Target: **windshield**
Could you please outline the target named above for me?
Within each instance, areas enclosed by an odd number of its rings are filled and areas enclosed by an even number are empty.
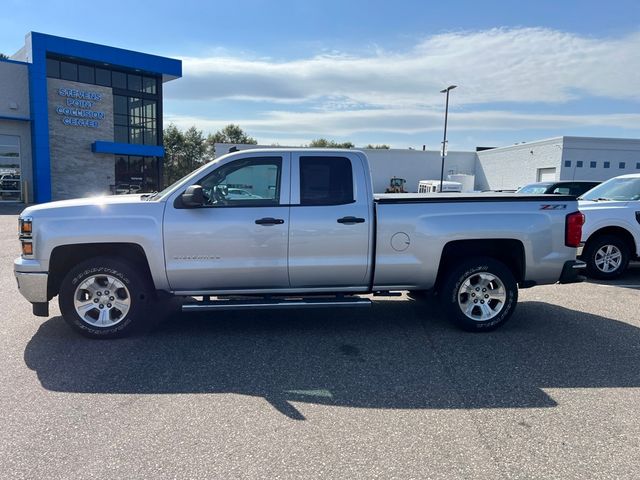
[[[608,200],[617,201],[631,201],[640,199],[640,178],[619,177],[611,179],[592,189],[583,195],[580,199],[595,201],[604,201]]]
[[[532,184],[519,188],[516,193],[533,194],[543,194],[547,192],[547,190],[551,184]]]

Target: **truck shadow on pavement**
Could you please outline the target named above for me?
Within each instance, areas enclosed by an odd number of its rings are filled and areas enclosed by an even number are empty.
[[[46,321],[28,343],[23,357],[28,367],[35,371],[43,387],[51,391],[120,394],[232,393],[263,397],[288,418],[305,420],[294,404],[303,402],[335,406],[384,409],[454,409],[555,407],[556,403],[543,389],[550,388],[640,387],[640,329],[626,323],[539,302],[522,302],[511,321],[496,333],[470,334],[452,328],[431,302],[382,301],[369,310],[340,310],[284,312],[229,312],[211,317],[203,314],[177,315],[151,333],[121,340],[90,341],[73,333],[59,316]]]

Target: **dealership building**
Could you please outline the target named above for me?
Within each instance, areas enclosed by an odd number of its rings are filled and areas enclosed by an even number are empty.
[[[182,64],[179,60],[33,32],[26,35],[24,47],[8,59],[0,60],[0,201],[23,201],[40,203],[55,200],[93,195],[157,190],[161,186],[164,150],[162,146],[162,95],[164,83],[182,77]]]

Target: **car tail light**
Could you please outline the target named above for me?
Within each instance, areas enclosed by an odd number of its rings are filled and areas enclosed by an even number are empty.
[[[576,248],[580,245],[582,234],[582,227],[585,222],[585,215],[578,211],[567,215],[565,229],[565,246]]]

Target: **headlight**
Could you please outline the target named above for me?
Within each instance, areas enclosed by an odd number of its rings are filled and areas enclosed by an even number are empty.
[[[31,237],[33,232],[32,219],[28,217],[24,218],[20,218],[19,221],[19,233],[20,237]]]
[[[33,229],[32,218],[28,217],[19,217],[19,237],[21,244],[21,251],[23,256],[32,256],[34,252],[33,251]]]
[[[30,241],[21,240],[22,248],[22,254],[26,256],[30,256],[33,255],[33,243]]]

